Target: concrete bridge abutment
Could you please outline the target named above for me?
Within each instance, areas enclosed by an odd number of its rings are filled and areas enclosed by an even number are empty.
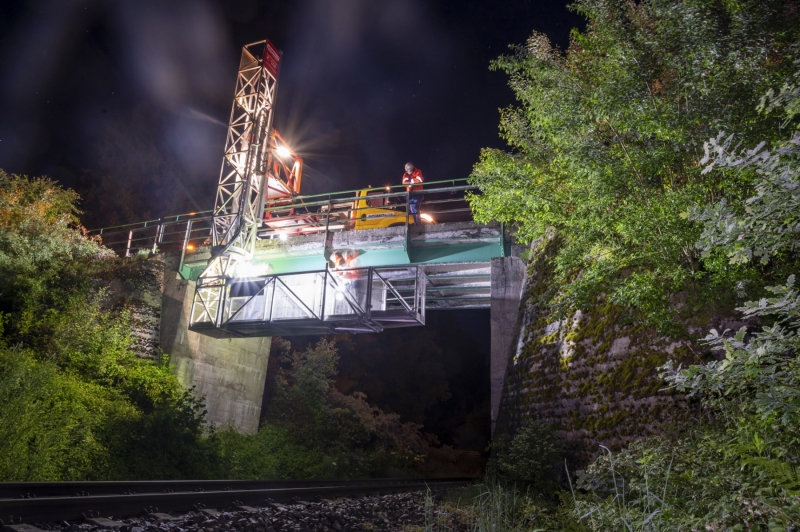
[[[507,369],[511,359],[516,352],[521,332],[522,313],[520,307],[526,275],[526,263],[520,256],[525,247],[514,245],[510,256],[491,259],[491,292],[490,315],[491,337],[490,371],[491,432],[494,436],[498,418]]]

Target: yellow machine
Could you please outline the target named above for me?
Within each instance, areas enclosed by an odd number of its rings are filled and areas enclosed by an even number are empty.
[[[365,189],[357,192],[357,198],[355,202],[355,208],[350,212],[354,230],[386,228],[386,227],[405,226],[407,215],[405,211],[405,205],[397,202],[397,198],[385,197],[371,197],[384,195],[388,193],[381,189]],[[414,225],[414,219],[409,213],[408,218],[408,225]]]

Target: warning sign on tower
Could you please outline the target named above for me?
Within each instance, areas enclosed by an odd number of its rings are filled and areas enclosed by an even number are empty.
[[[278,74],[280,58],[280,53],[268,39],[266,42],[266,47],[264,57],[264,66],[269,73],[274,77],[277,78]]]

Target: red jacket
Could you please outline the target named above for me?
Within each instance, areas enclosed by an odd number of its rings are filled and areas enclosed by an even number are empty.
[[[402,184],[406,185],[408,191],[422,190],[423,188],[422,184],[424,181],[424,177],[420,169],[416,168],[411,174],[404,172],[402,180]]]

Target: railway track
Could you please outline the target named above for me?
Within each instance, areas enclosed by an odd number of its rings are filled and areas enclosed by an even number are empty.
[[[471,478],[440,478],[436,479],[383,479],[316,481],[257,481],[249,480],[213,481],[56,482],[0,483],[0,518],[5,524],[84,519],[89,516],[118,517],[134,516],[154,512],[184,512],[199,508],[222,508],[240,506],[262,506],[270,502],[286,502],[383,493],[395,493],[430,488],[456,487],[467,484]]]

